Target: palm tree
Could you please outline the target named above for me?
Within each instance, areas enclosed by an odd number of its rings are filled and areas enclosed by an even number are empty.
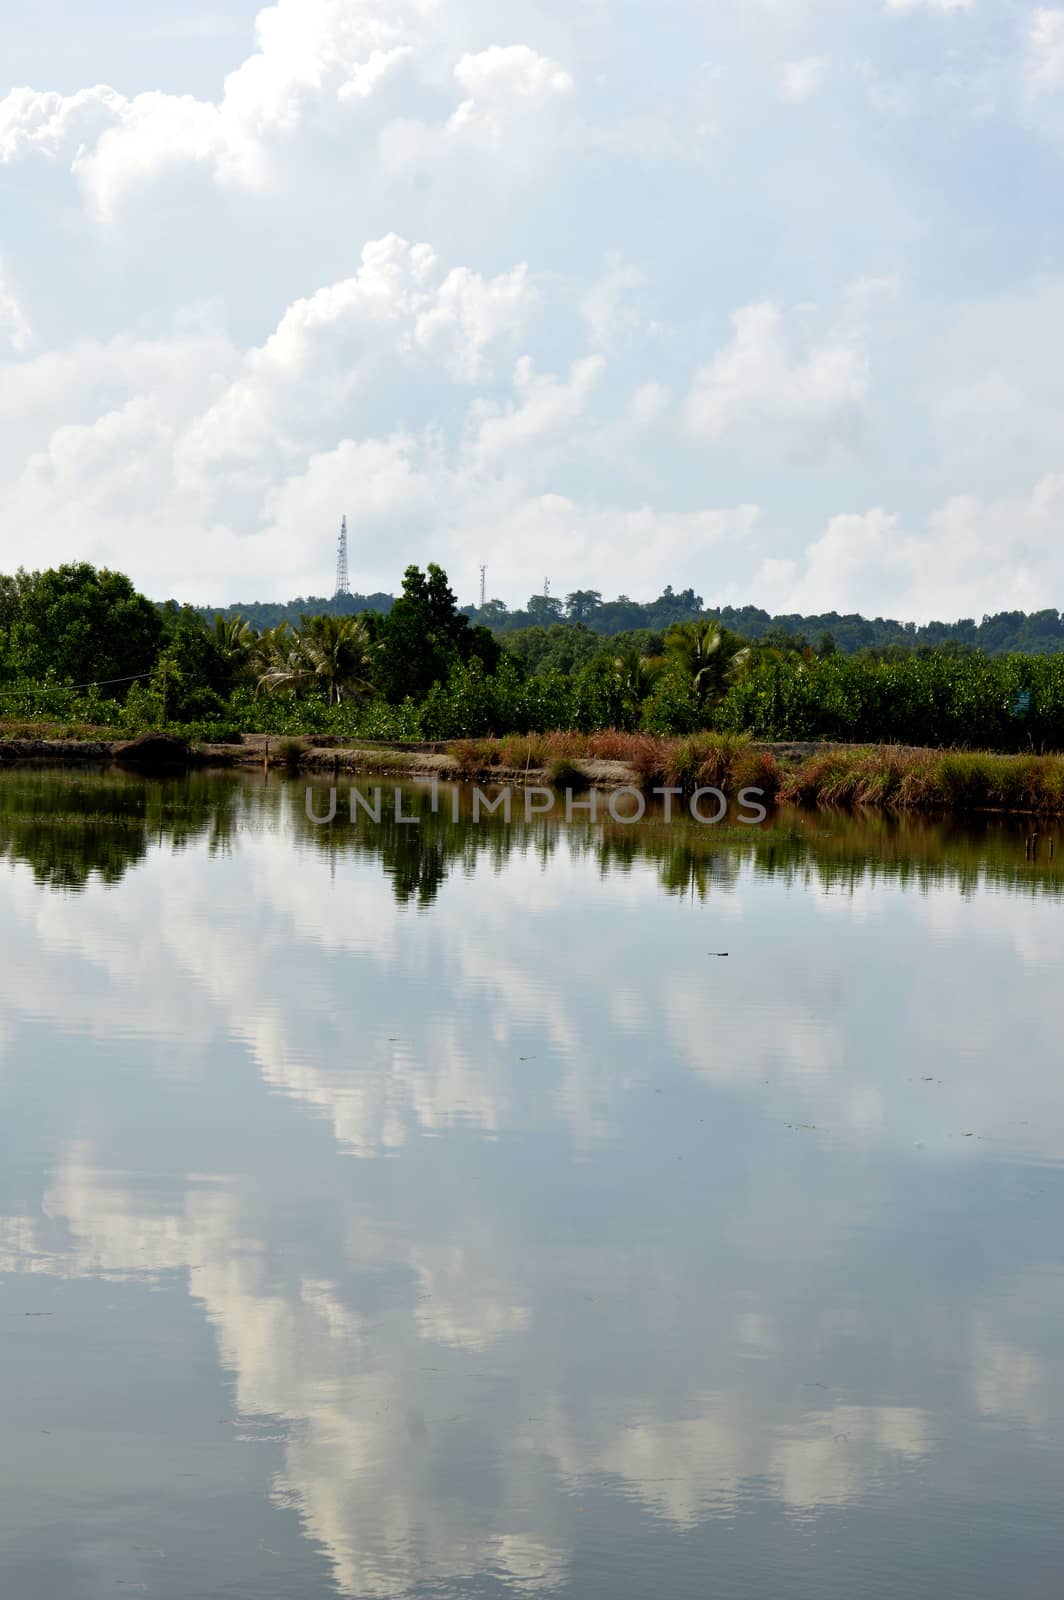
[[[638,706],[651,691],[660,670],[660,664],[656,659],[643,656],[635,649],[628,649],[612,659],[612,675],[624,694],[631,696]]]
[[[219,613],[215,615],[213,633],[215,645],[227,659],[232,661],[243,660],[249,651],[255,635],[251,627],[241,616],[227,617]]]
[[[290,689],[296,691],[315,686],[325,687],[329,704],[339,704],[345,697],[371,693],[373,688],[370,676],[375,649],[364,619],[347,616],[323,615],[304,620],[302,630],[290,636],[283,625],[274,631],[275,647],[272,658],[260,673],[259,686],[268,690]]]
[[[242,677],[247,669],[256,644],[256,633],[241,616],[226,617],[219,613],[214,618],[213,641],[218,654],[225,662],[232,683]]]
[[[252,635],[247,662],[247,670],[259,689],[265,686],[264,680],[271,671],[287,658],[291,648],[292,632],[287,622],[283,621],[272,628],[266,628]]]
[[[717,621],[677,623],[668,630],[665,641],[667,655],[680,665],[690,678],[700,703],[716,705],[722,700],[728,689],[742,674],[749,662],[750,650],[737,635],[724,628]]]

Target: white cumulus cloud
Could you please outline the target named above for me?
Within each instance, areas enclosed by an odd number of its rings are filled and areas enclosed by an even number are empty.
[[[5,340],[16,352],[20,353],[29,347],[33,339],[32,329],[13,290],[8,285],[2,260],[0,260],[0,340]]]
[[[367,99],[410,53],[400,12],[343,0],[279,0],[256,17],[257,50],[228,76],[218,102],[148,90],[129,98],[104,84],[69,95],[15,88],[0,104],[0,162],[9,162],[34,152],[70,161],[98,215],[112,219],[131,189],[173,168],[188,164],[204,166],[219,183],[253,187],[263,184],[269,172],[270,140],[294,134],[315,102],[342,103]]]
[[[269,474],[273,458],[311,450],[352,390],[383,363],[394,371],[395,358],[436,360],[455,378],[471,382],[482,374],[486,350],[496,340],[519,329],[535,301],[535,289],[523,264],[490,280],[461,266],[442,276],[433,249],[391,235],[365,245],[358,272],[290,305],[266,342],[248,353],[239,374],[188,431],[178,447],[179,472],[198,482],[226,465],[253,464]]]
[[[502,47],[497,45],[478,52],[465,54],[456,65],[453,75],[468,97],[464,103],[483,106],[493,103],[507,104],[515,100],[534,108],[543,106],[555,96],[569,93],[574,87],[573,77],[556,62],[540,54],[526,44]]]
[[[807,547],[801,560],[775,560],[764,563],[759,578],[760,589],[779,610],[860,612],[923,621],[933,618],[980,617],[992,602],[995,609],[1041,610],[1064,590],[1064,553],[1057,534],[1064,518],[1064,474],[1048,474],[1025,496],[988,501],[957,495],[932,512],[921,531],[909,531],[898,516],[880,508],[832,517],[822,535]]]
[[[518,363],[513,384],[519,398],[501,415],[488,417],[479,428],[478,451],[482,457],[497,457],[554,433],[583,414],[592,391],[599,381],[605,368],[605,360],[599,356],[588,356],[573,362],[567,381],[559,381],[553,374],[536,374],[531,358],[524,355]]]
[[[737,439],[801,455],[820,456],[840,446],[851,447],[858,433],[869,380],[867,361],[853,335],[844,331],[804,350],[788,333],[782,308],[772,301],[745,306],[732,315],[733,337],[695,376],[687,402],[687,425],[694,437],[713,442]]]

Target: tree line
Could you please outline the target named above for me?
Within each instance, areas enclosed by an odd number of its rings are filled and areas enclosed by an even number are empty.
[[[856,613],[774,614],[757,607],[708,606],[692,588],[675,591],[668,585],[657,599],[643,603],[622,595],[608,600],[597,590],[576,590],[564,597],[532,595],[524,608],[511,609],[499,598],[460,608],[473,624],[484,626],[505,640],[530,629],[574,625],[601,637],[636,632],[661,633],[679,621],[714,621],[754,642],[785,635],[804,647],[829,639],[841,653],[925,647],[979,650],[991,655],[1011,653],[1050,654],[1064,651],[1064,613],[1052,608],[1030,613],[1016,610],[951,621],[932,621],[922,624],[881,617],[868,618]],[[287,603],[255,602],[222,608],[198,607],[201,616],[210,623],[216,614],[241,618],[258,630],[286,621],[295,626],[304,614],[358,615],[367,612],[386,613],[394,603],[394,595],[380,593],[298,598]]]
[[[964,744],[1003,749],[1064,748],[1064,654],[995,653],[952,642],[888,644],[846,654],[828,629],[811,644],[802,633],[780,627],[742,633],[714,613],[675,618],[660,627],[597,633],[591,613],[500,633],[460,608],[441,567],[407,567],[400,593],[386,611],[314,612],[261,627],[238,614],[203,612],[171,601],[158,605],[138,593],[126,575],[82,563],[0,578],[0,710],[8,723],[54,720],[135,730],[171,726],[205,739],[232,739],[251,731],[392,739],[439,739],[563,729],[607,729],[680,736],[706,729],[748,732],[765,739],[891,740],[911,744]]]

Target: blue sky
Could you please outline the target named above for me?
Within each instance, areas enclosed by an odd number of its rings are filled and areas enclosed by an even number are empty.
[[[145,591],[208,603],[328,591],[340,513],[350,520],[354,585],[393,588],[407,561],[441,560],[463,598],[473,598],[483,560],[491,593],[520,604],[549,574],[555,594],[586,586],[643,597],[691,583],[710,601],[925,617],[1064,604],[1064,237],[1064,9],[1003,0],[750,0],[740,8],[689,0],[281,0],[272,7],[102,3],[49,0],[6,22],[0,102],[0,567],[82,558],[124,567]]]

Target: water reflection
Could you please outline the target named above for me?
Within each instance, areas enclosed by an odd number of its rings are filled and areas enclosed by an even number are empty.
[[[514,851],[548,863],[563,844],[568,855],[587,856],[605,873],[653,862],[666,891],[704,898],[714,887],[734,885],[743,860],[757,873],[846,890],[888,878],[923,888],[951,882],[968,895],[987,883],[1055,895],[1064,891],[1064,835],[1059,824],[1017,817],[914,817],[776,808],[761,827],[698,825],[681,804],[667,823],[661,803],[650,799],[644,822],[625,824],[612,821],[600,796],[596,821],[579,816],[566,824],[561,796],[551,814],[527,819],[517,790],[509,819],[474,806],[472,786],[384,781],[260,780],[241,773],[199,773],[148,781],[129,774],[25,768],[6,772],[0,785],[0,856],[30,864],[39,882],[77,891],[92,877],[115,883],[154,846],[181,849],[202,838],[211,853],[229,849],[239,831],[284,830],[335,863],[350,857],[380,861],[400,905],[430,906],[453,871],[472,872],[482,860],[500,872]],[[325,826],[310,820],[329,816],[331,795],[335,817]],[[352,788],[363,797],[363,805],[348,804]]]
[[[3,773],[0,783],[0,859],[30,864],[38,884],[78,892],[93,876],[106,883],[117,883],[128,869],[143,860],[153,846],[181,849],[204,837],[211,853],[228,847],[236,827],[240,801],[249,797],[245,786],[199,772],[179,778],[149,782],[118,771],[97,772],[25,768]]]
[[[1025,860],[1022,834],[799,818],[749,841],[686,831],[453,822],[420,791],[421,829],[396,820],[315,830],[304,818],[302,786],[203,777],[161,786],[30,773],[1,779],[4,849],[0,1174],[0,1307],[22,1357],[0,1380],[12,1427],[0,1459],[14,1530],[5,1549],[26,1593],[81,1599],[136,1580],[156,1594],[685,1596],[706,1593],[1050,1595],[1063,1551],[1053,1512],[1061,1481],[1064,1285],[1057,1223],[1064,1124],[1057,1082],[1057,865]],[[226,1499],[184,1505],[187,1528],[222,1525],[205,1571],[193,1570],[195,1537],[161,1533],[179,1481]],[[56,1495],[66,1566],[40,1583],[47,1548],[34,1503]],[[169,1478],[155,1482],[132,1436],[146,1406]],[[111,835],[132,845],[123,882],[90,834],[122,814]],[[196,1332],[206,1322],[230,1394],[213,1399]],[[202,1463],[227,1422],[222,1460],[251,1463],[216,1480]],[[44,795],[63,789],[50,843]],[[102,1383],[112,1398],[107,1416],[90,1403]]]

